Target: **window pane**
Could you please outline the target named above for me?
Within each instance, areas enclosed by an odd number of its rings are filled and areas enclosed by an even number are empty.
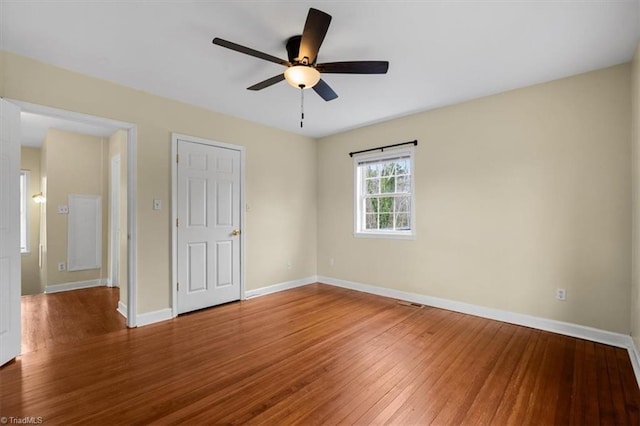
[[[379,228],[382,229],[392,229],[394,228],[393,219],[393,214],[388,214],[384,213],[379,215]]]
[[[407,213],[398,213],[396,216],[396,225],[395,225],[397,230],[408,230],[410,229],[409,222],[410,224],[409,218],[409,214]]]
[[[377,215],[378,209],[378,199],[376,198],[367,198],[365,202],[365,212],[368,213],[376,213]]]
[[[377,164],[368,164],[364,166],[365,168],[365,176],[368,177],[378,177],[380,173],[380,164],[375,163]]]
[[[395,162],[387,162],[383,164],[382,172],[382,176],[390,176],[394,175],[395,171]]]
[[[382,213],[393,213],[394,207],[394,198],[392,197],[380,197],[379,200],[379,212]]]
[[[405,159],[401,159],[396,162],[396,174],[399,175],[407,174],[408,172],[408,161]]]
[[[366,188],[367,194],[377,194],[379,193],[379,189],[380,179],[367,179],[366,182]]]
[[[408,193],[410,190],[410,177],[408,176],[400,176],[396,178],[396,180],[397,185],[396,192],[401,193]]]
[[[383,177],[380,181],[380,193],[394,193],[395,191],[395,177]]]
[[[396,212],[409,212],[410,210],[410,197],[397,197],[396,200]]]
[[[378,226],[377,221],[378,215],[376,214],[368,214],[370,213],[366,214],[366,222],[365,229],[371,230],[372,229],[378,229]]]

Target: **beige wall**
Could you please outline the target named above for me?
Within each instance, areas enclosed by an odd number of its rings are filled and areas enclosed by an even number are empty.
[[[630,123],[630,65],[622,65],[394,120],[322,139],[318,142],[318,271],[319,275],[428,295],[624,333],[629,333],[631,216]],[[353,164],[349,151],[417,139],[415,166],[417,240],[410,241],[355,238],[353,234]],[[568,290],[566,302],[555,300],[556,287]]]
[[[107,159],[108,141],[103,138],[54,129],[48,129],[44,143],[46,147],[47,190],[46,197],[47,224],[46,228],[47,238],[47,286],[94,280],[104,280],[107,276],[107,205],[109,201],[105,199],[107,176],[106,163]],[[56,212],[59,205],[68,205],[69,194],[98,195],[102,200],[102,268],[80,271],[58,271],[57,267],[60,262],[67,263],[68,237],[68,215]]]
[[[247,155],[246,286],[251,289],[319,274],[331,277],[382,286],[626,333],[630,330],[631,268],[631,66],[623,65],[492,96],[347,132],[316,141],[61,69],[4,52],[4,91],[1,96],[133,123],[138,125],[138,279],[139,313],[170,307],[170,132],[177,132],[245,146]],[[416,148],[417,239],[410,242],[353,238],[353,165],[349,151],[418,138],[420,145]],[[567,302],[554,300],[557,287],[567,288]],[[165,200],[163,211],[152,211],[153,198]]]
[[[640,45],[638,45],[633,60],[631,68],[631,89],[632,107],[631,111],[632,131],[632,214],[633,229],[632,236],[633,241],[632,246],[632,277],[631,300],[631,333],[636,349],[640,352],[640,210],[638,203],[640,200]]]
[[[40,165],[41,149],[37,148],[21,147],[21,169],[29,171],[29,188],[27,194],[27,200],[29,216],[28,220],[29,244],[29,253],[22,253],[21,260],[22,282],[22,295],[41,294],[43,290],[40,279],[39,260],[40,226],[40,213],[41,205],[32,201],[32,195],[36,194],[40,192]]]
[[[121,288],[120,295],[120,300],[123,304],[127,305],[127,245],[128,239],[127,216],[127,132],[123,130],[119,130],[109,138],[109,154],[108,158],[109,184],[109,191],[106,196],[109,202],[108,218],[109,222],[109,234],[112,227],[111,216],[111,162],[114,157],[120,156],[119,193],[119,225],[120,229],[119,234],[119,255],[118,263],[119,269],[117,286]],[[111,264],[111,236],[108,234],[108,262],[106,267],[109,268]]]
[[[138,128],[137,193],[138,215],[138,313],[144,313],[170,307],[170,155],[171,131],[246,146],[246,200],[251,209],[246,214],[246,286],[251,289],[316,275],[316,144],[313,139],[274,129],[86,76],[9,53],[4,51],[3,97],[134,123]],[[163,200],[163,210],[152,211],[154,197]],[[291,261],[292,269],[287,269],[287,261]]]

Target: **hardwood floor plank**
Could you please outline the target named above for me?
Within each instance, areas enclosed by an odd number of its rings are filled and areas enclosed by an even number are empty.
[[[513,378],[518,365],[522,360],[525,355],[527,341],[531,338],[531,330],[524,327],[519,327],[514,329],[514,333],[509,340],[500,353],[499,357],[493,365],[488,375],[481,388],[476,391],[474,400],[469,409],[465,412],[461,410],[453,421],[461,423],[491,424],[493,419],[497,412],[501,402],[505,396],[510,382]]]
[[[556,413],[558,394],[558,384],[561,376],[563,345],[563,336],[555,335],[550,335],[545,339],[546,343],[544,352],[540,361],[540,369],[535,381],[524,418],[525,424],[534,424],[538,422],[541,424],[553,424]]]
[[[347,423],[347,418],[359,420],[370,407],[375,405],[405,378],[411,375],[412,371],[424,362],[424,356],[430,352],[429,348],[445,343],[447,336],[446,331],[456,324],[456,318],[448,311],[439,310],[435,312],[425,310],[410,319],[416,320],[416,327],[411,334],[394,345],[394,351],[388,356],[392,363],[390,367],[381,364],[375,369],[370,369],[367,374],[363,375],[343,389],[341,393],[333,396],[330,404],[326,404],[308,415],[300,419],[301,423],[315,419],[319,422],[328,424]]]
[[[363,396],[362,391],[369,388],[379,386],[385,375],[392,374],[402,368],[415,356],[420,352],[419,341],[424,339],[425,332],[436,325],[424,320],[420,310],[403,306],[397,306],[398,311],[407,313],[408,317],[396,326],[387,330],[375,340],[381,339],[383,345],[379,348],[374,340],[363,346],[365,354],[357,359],[356,368],[348,368],[340,377],[340,382],[328,383],[324,380],[317,380],[309,390],[318,391],[307,393],[306,399],[312,404],[312,408],[307,415],[301,415],[300,411],[292,410],[287,416],[271,417],[268,421],[305,424],[309,423],[334,422],[325,418],[329,415],[334,414],[344,405]],[[289,401],[283,401],[282,406],[289,406]],[[312,398],[311,396],[317,394],[321,396]]]
[[[524,416],[529,403],[530,394],[540,365],[539,361],[542,356],[544,348],[544,340],[543,338],[545,334],[529,329],[529,338],[526,344],[521,358],[512,374],[507,382],[503,397],[499,404],[491,422],[493,424],[512,424],[516,425],[524,423]]]
[[[486,321],[485,325],[473,340],[468,340],[464,346],[460,347],[457,355],[452,358],[450,363],[446,365],[435,374],[424,380],[416,390],[394,414],[390,421],[401,424],[429,424],[436,421],[437,417],[453,400],[455,405],[461,403],[468,385],[468,381],[475,369],[481,369],[494,353],[489,349],[496,335],[503,326],[501,323]]]
[[[479,392],[499,358],[502,351],[486,350],[478,357],[476,357],[460,371],[451,378],[457,381],[457,386],[454,391],[450,393],[445,402],[434,417],[427,413],[423,413],[419,418],[418,422],[422,423],[449,424],[460,424],[476,398]],[[512,337],[516,330],[512,327],[500,327],[497,331],[495,335],[490,338],[488,345],[492,347],[504,348]],[[453,383],[449,382],[446,387],[451,387]]]
[[[38,329],[30,328],[37,349],[21,355],[17,361],[0,369],[0,416],[42,416],[47,424],[201,424],[220,423],[278,424],[567,424],[621,423],[637,424],[640,394],[626,350],[439,309],[403,307],[394,300],[325,285],[316,284],[184,315],[169,321],[135,329],[110,330],[98,323],[93,330],[80,328],[83,337],[55,343],[55,331],[62,330],[64,321],[43,327],[41,337],[49,343],[38,347]],[[87,311],[85,301],[73,295],[76,311]]]
[[[58,293],[22,296],[21,300],[22,316],[22,343],[21,352],[25,353],[37,350],[55,344],[71,344],[81,341],[90,336],[100,335],[126,328],[125,319],[116,311],[119,299],[119,289],[115,287],[96,287]]]
[[[609,371],[607,365],[606,352],[608,348],[604,345],[595,345],[596,366],[595,364],[598,385],[597,390],[598,397],[597,401],[599,409],[599,415],[598,419],[599,423],[610,424],[616,424],[616,417],[614,411],[613,396],[609,376]]]
[[[575,348],[573,362],[573,382],[571,386],[571,397],[572,403],[569,410],[569,419],[567,423],[571,425],[579,425],[586,424],[586,405],[588,398],[588,393],[590,390],[587,385],[585,374],[586,341],[578,338],[575,343]]]
[[[596,361],[596,350],[597,344],[590,342],[586,342],[585,349],[585,367],[586,387],[589,391],[585,397],[585,417],[586,423],[593,424],[598,423],[600,418],[600,411],[598,395],[599,394],[598,390],[601,385],[599,382]]]
[[[611,399],[614,407],[613,410],[615,420],[615,424],[629,424],[629,417],[626,411],[626,404],[624,392],[620,378],[618,373],[619,369],[616,353],[616,348],[608,346],[609,347],[605,347],[605,356],[607,367],[607,374],[611,391]]]
[[[395,397],[390,401],[381,401],[360,419],[365,423],[405,422],[410,423],[409,417],[418,405],[420,412],[433,410],[434,405],[436,406],[443,401],[436,398],[432,400],[426,399],[423,394],[430,388],[435,390],[436,386],[432,383],[442,383],[446,372],[454,365],[460,365],[460,359],[465,356],[463,350],[453,352],[449,349],[434,353],[435,357],[431,362],[425,362],[413,369],[407,377],[408,380],[401,382],[395,389]],[[487,327],[492,328],[500,326],[484,321],[471,321],[469,316],[462,321],[469,328],[463,333],[449,336],[449,343],[437,348],[438,350],[457,345],[459,349],[468,346],[474,346],[481,340],[486,332],[482,331]],[[455,333],[460,330],[452,330]]]

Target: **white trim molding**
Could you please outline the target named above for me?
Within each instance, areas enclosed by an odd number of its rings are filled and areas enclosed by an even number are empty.
[[[245,291],[243,300],[266,295],[302,286],[318,282],[318,276],[311,276],[304,278],[300,279],[276,284],[251,290]]]
[[[632,340],[630,347],[628,349],[631,362],[638,385],[640,386],[640,354],[637,349],[635,345]]]
[[[123,301],[118,301],[118,303],[117,312],[121,314],[126,320],[127,317],[127,305],[122,302]]]
[[[48,294],[74,290],[94,287],[107,286],[107,279],[96,279],[85,281],[73,282],[58,284],[48,284],[45,288],[44,293]]]
[[[414,293],[380,287],[323,276],[317,276],[318,282],[358,291],[406,301],[467,314],[489,319],[500,321],[587,340],[627,349],[637,382],[640,387],[640,356],[633,343],[632,336],[570,323],[497,309]]]
[[[172,319],[174,319],[173,312],[170,308],[166,308],[160,310],[139,314],[136,319],[136,327],[140,327]],[[121,301],[118,302],[117,312],[123,316],[126,320],[128,309],[127,305]]]
[[[138,327],[144,326],[163,321],[170,320],[174,318],[172,309],[168,308],[141,314],[137,314],[136,322]]]

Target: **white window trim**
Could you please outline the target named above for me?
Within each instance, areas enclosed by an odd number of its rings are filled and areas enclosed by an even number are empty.
[[[21,254],[25,255],[30,253],[30,246],[29,242],[30,236],[29,227],[30,215],[29,194],[30,176],[30,172],[26,170],[20,170],[21,181],[24,175],[24,192],[20,194],[20,200],[21,208],[24,212],[25,245],[24,250],[22,248],[22,243],[21,246]],[[23,224],[22,221],[23,219],[21,214],[20,223],[21,228],[20,233],[21,239],[22,241],[22,228]]]
[[[416,220],[415,207],[416,203],[415,176],[415,149],[412,147],[397,148],[399,149],[386,150],[382,152],[359,154],[353,156],[354,184],[354,193],[353,197],[354,203],[354,208],[353,212],[354,218],[354,236],[358,238],[390,239],[411,240],[415,240],[417,236],[416,229]],[[363,161],[373,161],[382,160],[397,156],[402,156],[408,154],[410,163],[411,177],[410,195],[411,199],[410,217],[411,227],[411,231],[388,231],[384,230],[372,231],[365,231],[361,230],[360,198],[359,194],[361,186],[360,177],[358,171],[358,164]]]

